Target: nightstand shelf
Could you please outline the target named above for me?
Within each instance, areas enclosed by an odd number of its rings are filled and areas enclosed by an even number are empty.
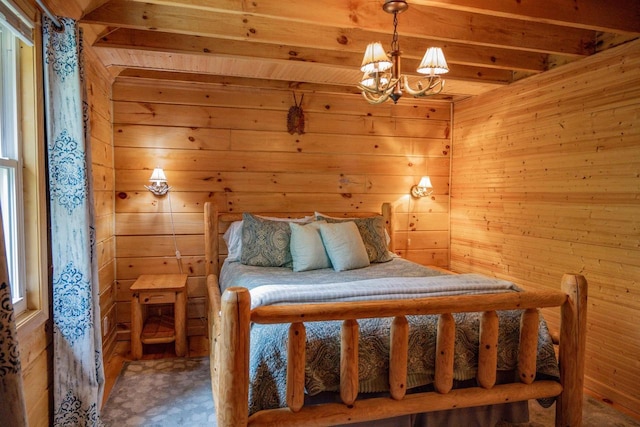
[[[140,340],[144,344],[158,344],[174,342],[176,337],[175,330],[175,321],[173,316],[162,315],[164,316],[150,316],[145,320]]]
[[[186,356],[186,288],[187,274],[160,274],[158,275],[141,275],[132,286],[131,329],[131,352],[133,360],[141,358],[143,353],[143,344],[158,344],[175,342],[176,356]],[[174,304],[174,316],[163,315],[147,316],[148,306],[161,304]]]

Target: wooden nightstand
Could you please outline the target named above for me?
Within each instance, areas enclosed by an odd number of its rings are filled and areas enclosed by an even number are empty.
[[[143,344],[154,344],[175,342],[175,351],[177,356],[185,356],[187,347],[186,332],[186,288],[187,274],[159,274],[157,275],[141,275],[130,288],[133,293],[131,311],[131,352],[133,360],[141,358],[143,353]],[[147,319],[145,306],[154,304],[174,304],[174,318],[158,317],[151,317]]]

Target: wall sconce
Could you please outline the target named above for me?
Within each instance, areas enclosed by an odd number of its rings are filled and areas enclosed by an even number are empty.
[[[433,187],[430,180],[429,176],[423,176],[420,181],[418,185],[413,185],[410,190],[411,194],[414,198],[418,198],[430,196],[433,192]]]
[[[152,193],[157,196],[163,196],[167,194],[170,188],[167,183],[167,179],[162,168],[158,167],[154,169],[152,174],[150,178],[151,185],[144,187]]]

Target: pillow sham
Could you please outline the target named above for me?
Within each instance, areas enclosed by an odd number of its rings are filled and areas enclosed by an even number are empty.
[[[387,241],[384,217],[379,215],[377,216],[358,218],[337,218],[324,215],[320,213],[316,212],[316,219],[325,221],[329,223],[348,222],[354,222],[360,233],[366,249],[370,263],[375,263],[388,262],[393,258],[387,249]]]
[[[239,261],[241,256],[242,248],[242,231],[243,221],[233,221],[224,234],[223,237],[228,249],[227,261]]]
[[[223,236],[223,237],[228,249],[227,261],[240,261],[242,249],[242,229],[243,221],[233,221]],[[268,216],[255,215],[257,218],[266,219],[274,221],[279,221],[299,223],[308,223],[315,220],[315,216],[307,216],[300,218],[298,218],[266,217]]]
[[[292,267],[292,259],[290,251],[290,242],[291,230],[287,221],[277,221],[264,219],[248,213],[243,213],[241,263],[246,265],[268,267]]]
[[[290,248],[292,259],[294,272],[306,271],[331,267],[331,263],[324,247],[320,232],[320,225],[327,223],[324,221],[319,221],[303,225],[291,222],[289,224],[291,231]]]
[[[303,216],[305,217],[297,218],[275,217],[264,216],[260,215],[254,215],[259,218],[273,221],[290,222],[304,224],[312,222],[315,220],[315,215]]]
[[[357,226],[353,221],[345,221],[347,222],[327,223],[319,225],[322,241],[332,265],[335,271],[343,271],[366,267],[370,265],[368,254]]]

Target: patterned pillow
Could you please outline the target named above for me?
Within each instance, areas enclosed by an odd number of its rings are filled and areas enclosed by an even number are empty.
[[[291,230],[288,222],[284,221],[276,221],[264,219],[248,213],[243,213],[242,238],[241,263],[247,265],[267,267],[292,267],[292,259],[290,251],[290,242]]]
[[[234,221],[223,235],[223,238],[227,246],[228,251],[227,260],[228,262],[235,261],[240,261],[242,250],[242,231],[243,221]],[[254,215],[259,218],[276,221],[284,221],[290,223],[306,224],[315,221],[315,216],[307,216],[300,218],[267,217],[269,216]]]
[[[387,249],[384,217],[380,216],[367,217],[363,218],[336,218],[330,217],[316,212],[316,220],[324,220],[329,223],[333,223],[349,221],[355,222],[363,240],[370,262],[375,263],[388,262],[393,258]]]

